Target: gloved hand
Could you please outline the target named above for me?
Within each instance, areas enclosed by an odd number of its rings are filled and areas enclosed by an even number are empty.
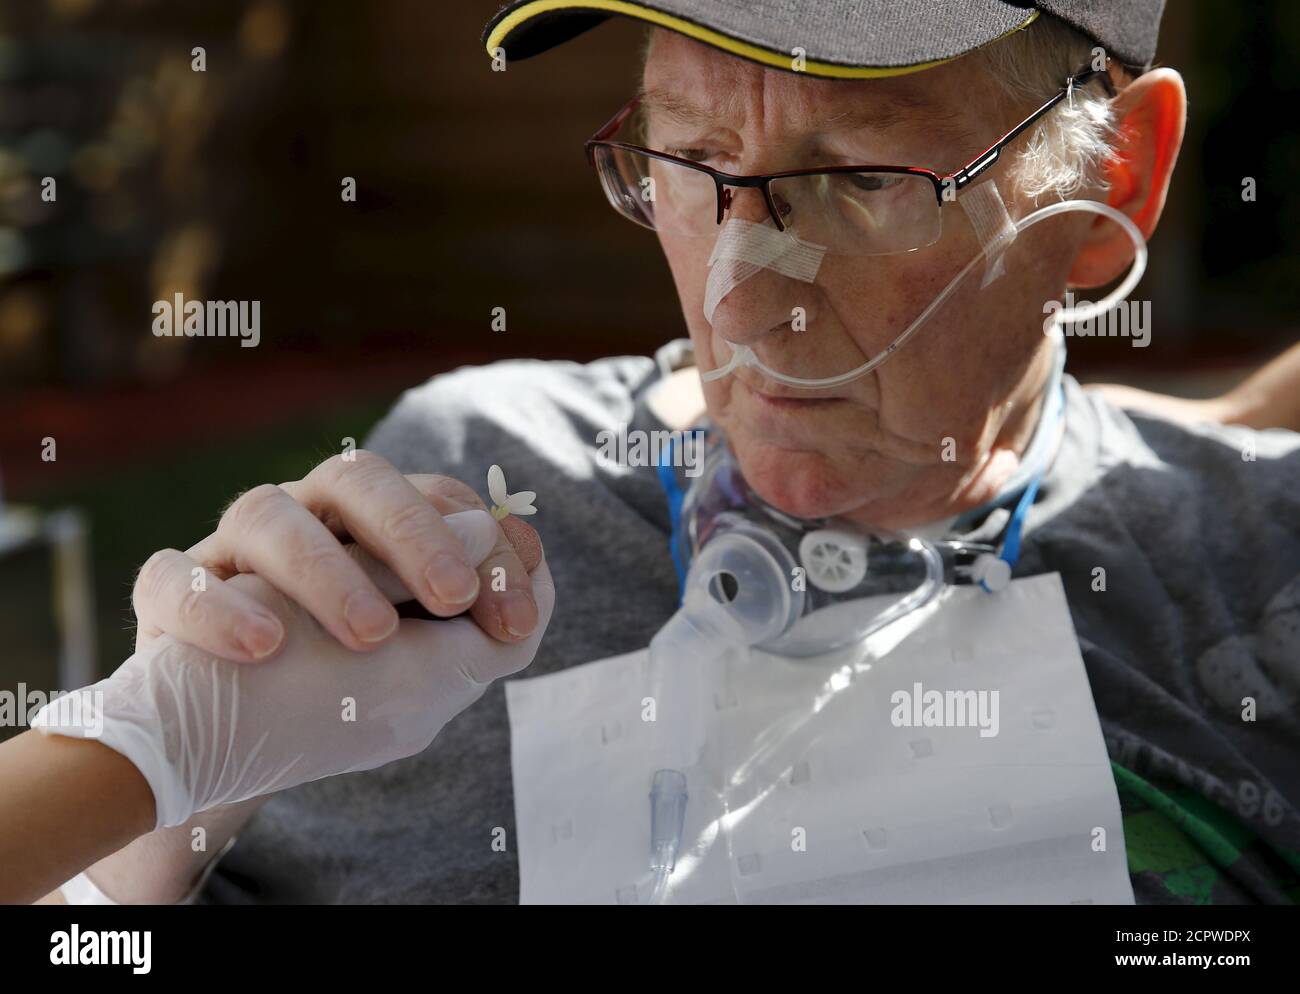
[[[493,639],[469,616],[433,621],[402,619],[397,635],[365,654],[345,647],[307,612],[255,574],[239,574],[224,581],[268,608],[284,622],[286,634],[279,656],[261,664],[231,662],[163,635],[130,657],[114,674],[81,692],[103,692],[94,717],[103,719],[101,741],[130,759],[143,773],[155,795],[158,827],[181,825],[199,811],[265,794],[335,774],[367,770],[423,751],[451,718],[478,699],[492,680],[521,670],[533,659],[554,607],[554,586],[544,558],[530,575],[540,623],[528,637],[514,643]],[[485,511],[471,509],[444,518],[460,540],[471,566],[478,566],[490,552],[499,535],[496,523]],[[356,546],[347,549],[393,604],[412,599],[399,579]],[[31,723],[45,733],[87,738],[95,719],[59,725],[60,709],[49,704]]]

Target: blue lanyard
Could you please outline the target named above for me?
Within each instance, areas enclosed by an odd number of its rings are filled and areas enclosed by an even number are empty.
[[[1052,446],[1048,445],[1047,451],[1024,490],[1008,522],[999,556],[1010,567],[1014,568],[1019,559],[1023,526],[1029,509],[1036,497],[1051,457]],[[1046,428],[1049,437],[1055,433],[1063,415],[1065,399],[1063,386],[1058,382],[1050,409],[1047,415],[1048,421]],[[987,586],[981,581],[980,585],[988,592]]]
[[[686,570],[680,554],[681,545],[679,541],[681,521],[681,510],[684,498],[684,493],[678,481],[674,466],[674,458],[676,439],[670,437],[666,451],[662,449],[657,469],[658,478],[667,499],[671,523],[670,544],[670,551],[679,582],[679,599],[684,596],[686,580]]]

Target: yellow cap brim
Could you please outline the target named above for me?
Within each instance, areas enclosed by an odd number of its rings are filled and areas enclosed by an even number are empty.
[[[676,32],[736,56],[771,67],[824,78],[845,79],[866,79],[898,76],[931,68],[953,60],[961,55],[901,66],[851,66],[804,57],[797,70],[791,52],[778,51],[745,41],[679,16],[626,0],[531,0],[505,10],[489,26],[484,40],[489,56],[496,58],[501,51],[509,52],[511,39],[535,24],[540,19],[566,14],[587,15],[589,22],[609,16],[625,16]],[[1025,28],[1038,17],[1038,10],[1031,10],[1023,22],[984,43],[991,43]],[[580,33],[592,24],[588,23],[572,34]]]

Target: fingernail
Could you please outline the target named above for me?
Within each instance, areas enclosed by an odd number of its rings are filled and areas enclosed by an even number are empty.
[[[347,623],[358,640],[368,643],[378,642],[388,637],[397,627],[399,619],[392,605],[370,590],[360,589],[350,595],[345,605],[344,613]]]
[[[478,594],[479,580],[476,572],[468,567],[462,560],[447,552],[439,552],[434,558],[432,565],[426,570],[425,579],[434,595],[444,604],[460,604],[471,600]]]
[[[530,634],[536,626],[538,619],[538,610],[532,597],[523,591],[513,590],[505,593],[499,603],[498,608],[502,626],[509,635],[519,638]]]
[[[271,654],[279,646],[284,634],[283,627],[277,618],[268,614],[257,613],[244,616],[237,624],[236,635],[239,642],[250,655],[259,659]]]

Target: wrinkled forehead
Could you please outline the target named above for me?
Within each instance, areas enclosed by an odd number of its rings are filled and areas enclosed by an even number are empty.
[[[779,127],[796,133],[854,129],[884,129],[901,126],[967,135],[995,116],[995,89],[976,60],[965,58],[921,71],[869,80],[830,80],[762,66],[667,30],[653,29],[648,46],[642,81],[642,106],[651,118],[690,126],[740,129],[756,126],[758,116],[764,129]]]

